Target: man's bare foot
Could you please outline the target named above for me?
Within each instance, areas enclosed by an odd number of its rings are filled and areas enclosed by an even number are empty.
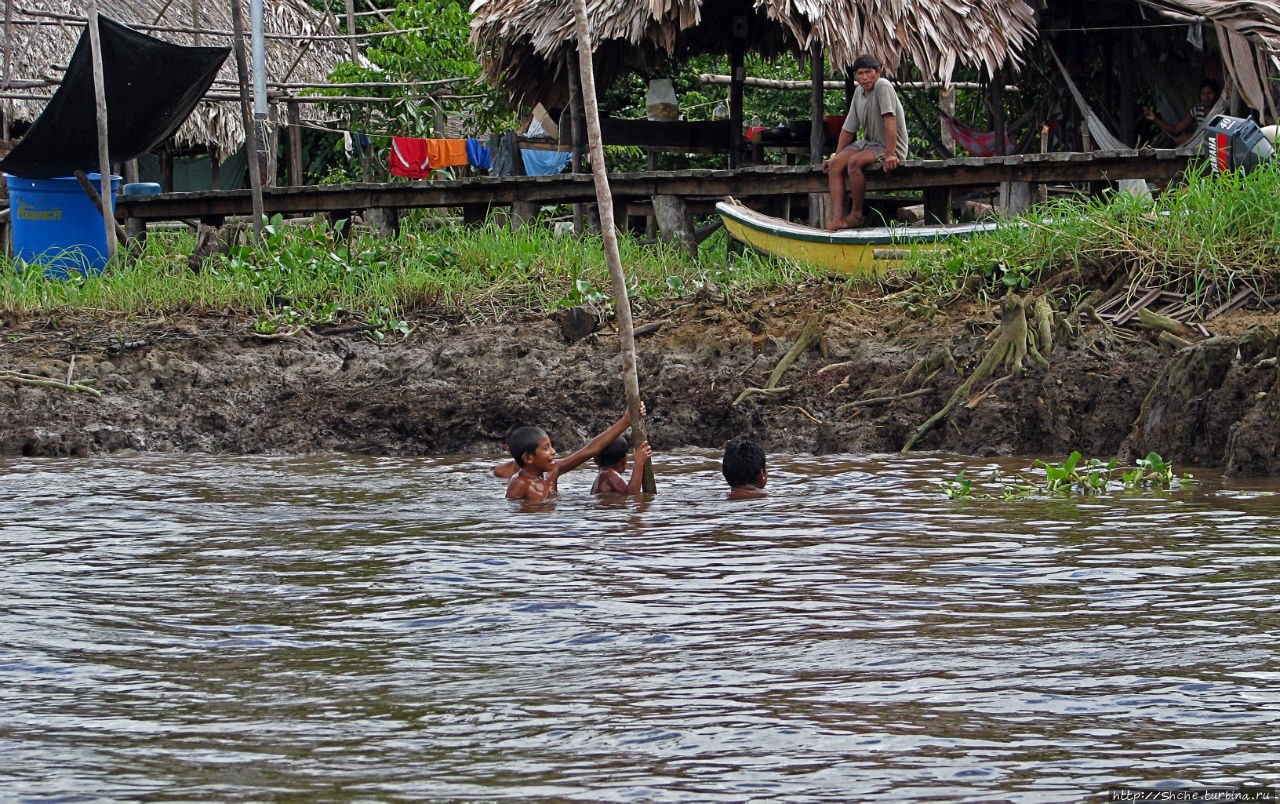
[[[849,228],[849,223],[844,219],[832,218],[826,228],[827,231],[832,232],[838,231],[842,229]]]
[[[864,224],[865,218],[864,216],[851,216],[845,220],[845,225],[841,228],[851,229],[860,227]]]

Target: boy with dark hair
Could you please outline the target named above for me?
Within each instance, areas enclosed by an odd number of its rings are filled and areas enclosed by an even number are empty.
[[[853,65],[857,85],[833,155],[823,162],[823,171],[829,175],[830,209],[828,231],[862,226],[864,220],[863,205],[866,187],[865,167],[880,164],[886,172],[896,169],[908,153],[908,135],[902,103],[891,83],[882,77],[880,61],[868,54],[858,55]],[[846,186],[851,198],[851,211],[845,215],[845,198]],[[860,129],[863,137],[854,141]]]
[[[558,494],[558,478],[562,473],[572,470],[596,455],[624,432],[631,422],[629,410],[613,425],[567,458],[559,459],[547,433],[537,426],[526,426],[518,428],[510,435],[509,446],[511,454],[519,470],[510,480],[506,495],[507,499],[545,500]],[[640,409],[641,415],[645,415],[645,406],[641,402]]]
[[[499,478],[508,480],[515,475],[519,468],[514,459],[504,462],[494,467],[492,471],[495,476]],[[512,425],[506,432],[503,439],[503,451],[511,455],[510,444],[512,434],[522,426],[520,425]]]
[[[626,438],[620,436],[604,448],[596,457],[596,462],[601,470],[591,488],[591,494],[613,494],[632,495],[639,494],[642,490],[644,467],[651,457],[651,450],[646,440],[636,447],[633,470],[629,483],[623,480],[622,475],[626,470],[628,444]]]
[[[722,464],[722,472],[731,489],[729,499],[756,498],[766,496],[767,473],[765,469],[765,453],[758,443],[749,439],[735,439],[726,444]]]

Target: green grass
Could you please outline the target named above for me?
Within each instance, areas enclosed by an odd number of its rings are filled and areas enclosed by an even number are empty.
[[[119,262],[100,275],[47,281],[38,269],[0,262],[0,310],[26,314],[72,306],[122,316],[229,310],[245,314],[283,316],[285,324],[319,321],[341,309],[360,316],[409,317],[420,313],[455,316],[465,320],[547,312],[567,306],[613,298],[602,242],[598,236],[556,236],[549,225],[528,225],[514,231],[493,224],[474,229],[431,225],[427,218],[405,226],[397,239],[385,239],[360,230],[348,237],[324,223],[291,227],[274,220],[261,241],[206,260],[201,271],[192,273],[186,265],[195,237],[184,233],[158,232],[148,237],[145,254]],[[620,236],[619,246],[631,296],[680,296],[713,282],[728,294],[792,286],[818,273],[813,267],[767,259],[751,254],[727,255],[722,234],[704,243],[696,263],[685,250],[662,246],[641,246],[633,237]]]
[[[25,315],[68,308],[116,317],[153,316],[224,310],[260,317],[262,331],[335,319],[343,311],[393,329],[416,316],[444,316],[464,321],[494,320],[612,299],[602,242],[597,236],[558,236],[543,222],[513,231],[493,224],[474,229],[445,225],[425,211],[408,218],[399,238],[383,239],[363,230],[348,235],[325,224],[287,225],[274,219],[262,240],[206,260],[198,273],[186,266],[196,238],[185,231],[153,230],[142,254],[121,259],[101,275],[47,281],[40,271],[0,259],[0,311]],[[1280,273],[1280,162],[1272,162],[1247,175],[1196,173],[1152,203],[1119,194],[1088,200],[1056,199],[989,235],[957,243],[945,251],[916,253],[907,264],[920,280],[920,293],[943,300],[978,275],[980,292],[993,297],[1008,288],[1029,288],[1053,275],[1057,285],[1083,290],[1120,280],[1185,292],[1198,301],[1212,287],[1216,298],[1247,285],[1264,292],[1275,289]],[[822,274],[818,268],[746,254],[727,254],[722,231],[702,245],[697,261],[681,248],[643,246],[627,235],[620,236],[621,255],[632,297],[678,297],[713,283],[729,298],[795,287]]]
[[[975,272],[992,281],[989,289],[1027,287],[1066,270],[1085,283],[1107,282],[1123,277],[1134,284],[1176,290],[1197,299],[1211,286],[1224,293],[1249,285],[1259,289],[1275,286],[1280,275],[1280,161],[1271,162],[1248,174],[1234,173],[1218,176],[1204,171],[1191,174],[1186,183],[1161,193],[1154,203],[1121,193],[1082,201],[1071,198],[1054,199],[987,236],[956,244],[946,252],[922,253],[914,264],[937,289],[954,288]]]

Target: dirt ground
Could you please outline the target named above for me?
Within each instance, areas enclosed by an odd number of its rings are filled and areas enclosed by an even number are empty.
[[[253,334],[252,320],[227,314],[131,322],[8,315],[0,324],[0,382],[0,455],[77,456],[125,451],[239,454],[337,452],[392,455],[498,453],[503,433],[514,423],[537,423],[565,453],[614,421],[624,406],[617,333],[611,319],[570,343],[558,316],[475,325],[424,315],[410,335],[377,343],[342,323],[268,338]],[[971,298],[942,307],[870,286],[861,297],[840,283],[817,282],[789,293],[727,299],[712,287],[684,299],[635,302],[639,375],[655,451],[684,446],[719,448],[729,437],[754,436],[772,453],[898,452],[918,426],[941,408],[990,347],[1000,310]],[[1231,475],[1280,474],[1276,336],[1280,314],[1252,310],[1217,317],[1206,325],[1212,335],[1182,349],[1161,345],[1152,331],[1111,327],[1070,318],[1047,355],[1048,370],[1027,359],[1021,372],[998,369],[921,438],[914,448],[981,456],[1010,455],[1118,457],[1125,462],[1153,450],[1178,465],[1221,466]],[[774,393],[757,393],[737,402],[744,389],[762,387],[811,319],[819,324],[820,337],[783,374]],[[101,395],[38,384],[34,378],[97,388]],[[924,366],[945,348],[955,357],[953,366]]]

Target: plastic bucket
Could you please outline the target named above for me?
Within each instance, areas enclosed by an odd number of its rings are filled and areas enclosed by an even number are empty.
[[[29,179],[5,174],[10,202],[13,250],[15,258],[44,267],[46,278],[66,278],[77,272],[86,275],[100,273],[106,264],[108,256],[104,219],[75,177]],[[121,180],[119,176],[111,176],[112,198],[107,200],[111,210]],[[100,189],[100,175],[87,174],[95,189]]]

